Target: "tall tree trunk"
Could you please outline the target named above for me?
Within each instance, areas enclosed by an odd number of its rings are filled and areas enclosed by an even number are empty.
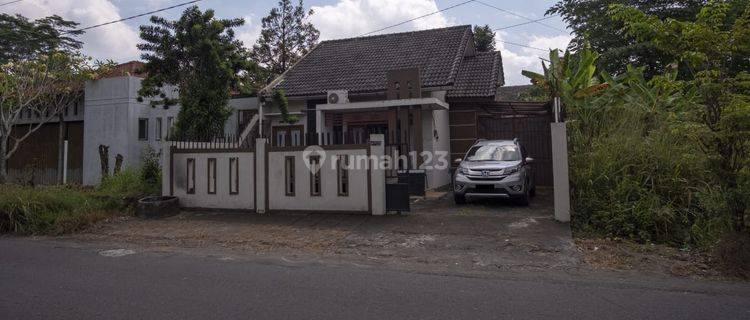
[[[58,142],[58,166],[57,175],[59,185],[64,183],[63,179],[65,167],[64,158],[65,149],[64,151],[65,131],[65,125],[62,112],[60,112],[58,116],[59,123]]]
[[[109,161],[108,153],[109,147],[105,145],[99,145],[99,152],[101,168],[101,181],[103,181],[107,179],[109,175],[109,164],[108,159]]]
[[[7,159],[5,155],[7,154],[7,141],[4,135],[0,135],[0,184],[8,182],[7,181]]]

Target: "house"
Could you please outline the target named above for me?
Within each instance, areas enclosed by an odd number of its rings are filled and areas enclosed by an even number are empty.
[[[144,63],[132,61],[117,66],[107,77],[86,83],[83,99],[63,111],[64,126],[63,134],[68,146],[67,165],[67,182],[88,185],[94,185],[99,183],[101,176],[101,163],[99,153],[99,145],[109,146],[109,160],[110,170],[114,168],[115,158],[118,154],[123,156],[123,167],[140,167],[144,151],[149,148],[161,155],[162,143],[175,122],[181,106],[159,107],[151,107],[148,99],[139,103],[137,98],[143,76],[139,71]],[[33,181],[38,184],[57,183],[59,121],[51,121],[43,126],[22,143],[18,151],[8,160],[10,181],[24,182]],[[254,97],[234,97],[229,103],[233,111],[225,127],[225,134],[237,135],[247,123],[251,110],[258,110],[258,99]],[[32,113],[24,113],[18,124],[20,130],[30,123],[38,123],[41,117]]]
[[[474,36],[470,25],[325,41],[320,43],[297,63],[268,86],[265,91],[283,90],[289,102],[289,113],[299,116],[299,122],[292,124],[283,123],[279,111],[268,103],[263,103],[260,122],[263,132],[270,137],[273,145],[301,144],[301,137],[312,135],[327,137],[367,136],[374,133],[386,133],[386,145],[393,147],[385,153],[402,155],[411,153],[419,155],[399,164],[399,169],[423,177],[428,190],[450,184],[450,170],[438,162],[451,162],[451,138],[449,112],[453,101],[494,102],[497,90],[505,83],[500,52],[478,52],[474,46]]]
[[[252,115],[241,136],[258,129],[262,137],[239,148],[229,148],[220,142],[171,141],[163,165],[163,196],[177,196],[182,206],[188,208],[228,209],[261,212],[299,211],[358,212],[376,215],[409,210],[409,196],[448,185],[451,181],[451,160],[462,156],[477,139],[521,139],[535,161],[531,165],[538,167],[537,185],[551,185],[551,119],[548,103],[509,101],[504,88],[504,76],[500,52],[476,52],[472,28],[468,25],[436,29],[325,41],[321,42],[293,66],[261,90],[260,106],[247,112]],[[288,102],[286,111],[296,119],[285,118],[275,98],[282,90]]]

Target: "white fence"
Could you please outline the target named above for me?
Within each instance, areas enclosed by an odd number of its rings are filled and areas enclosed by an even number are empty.
[[[178,147],[174,142],[165,149],[169,153],[164,156],[163,175],[163,194],[177,196],[181,205],[186,208],[223,209],[263,212],[295,211],[310,212],[316,211],[379,214],[385,214],[385,171],[376,165],[376,157],[383,155],[383,135],[373,135],[369,144],[298,147],[270,147],[264,139],[256,139],[255,148],[213,148],[207,145],[192,145],[188,148]]]

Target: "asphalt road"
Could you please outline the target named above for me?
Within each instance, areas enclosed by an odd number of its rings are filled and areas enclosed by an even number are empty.
[[[645,286],[577,279],[561,280],[486,278],[401,272],[351,266],[307,265],[289,265],[178,253],[101,251],[112,248],[75,247],[57,243],[0,237],[0,318],[5,319],[468,319],[534,318],[545,319],[750,319],[750,292],[744,284],[726,284],[729,290],[722,290],[722,284],[708,286],[706,290],[669,289],[656,283]]]

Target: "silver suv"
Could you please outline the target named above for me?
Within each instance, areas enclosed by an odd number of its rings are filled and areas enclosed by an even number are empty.
[[[518,140],[479,140],[471,147],[463,159],[454,160],[459,164],[454,177],[454,199],[457,204],[462,204],[466,202],[467,197],[478,198],[504,198],[513,199],[522,205],[528,205],[530,197],[535,195],[534,173],[530,164],[535,160],[528,157],[525,149]]]

